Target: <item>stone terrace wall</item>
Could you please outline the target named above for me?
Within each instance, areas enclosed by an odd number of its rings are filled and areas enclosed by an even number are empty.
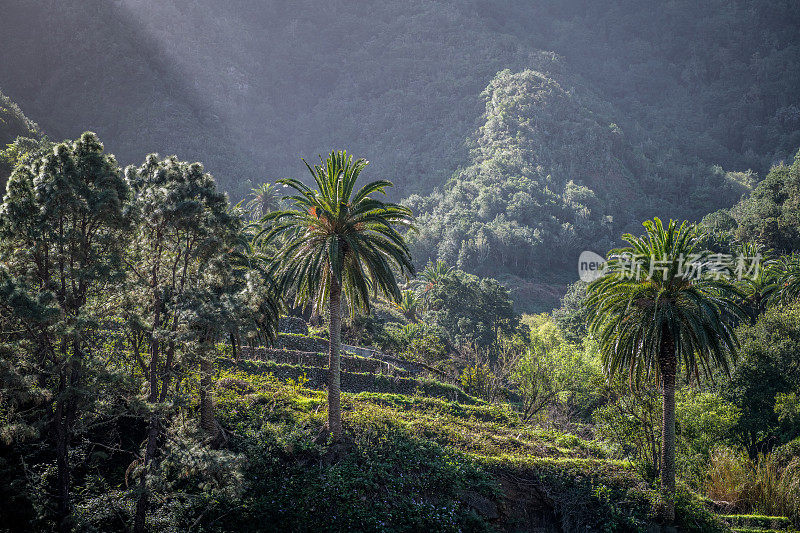
[[[420,380],[382,374],[357,373],[343,371],[341,375],[341,390],[348,393],[368,392],[412,395],[418,391],[426,396],[436,397],[461,403],[473,404],[480,402],[455,386],[434,381]],[[295,380],[304,375],[308,380],[307,387],[314,389],[324,389],[327,382],[327,370],[319,367],[302,367],[289,364],[281,364],[271,361],[241,360],[237,363],[226,358],[218,360],[217,364],[223,367],[237,366],[242,370],[253,373],[270,373],[282,380],[293,379]]]
[[[258,347],[251,354],[251,349],[245,346],[241,348],[241,357],[262,361],[274,361],[279,363],[311,367],[325,368],[327,364],[327,356],[316,352]],[[376,359],[368,359],[342,355],[341,360],[341,369],[347,372],[396,374],[403,373],[401,369],[384,361]]]
[[[290,333],[304,335],[308,335],[309,331],[308,326],[305,321],[300,318],[289,316],[284,316],[279,318],[278,327],[278,331],[282,333]]]
[[[320,337],[313,337],[288,333],[279,333],[275,347],[290,350],[294,350],[308,352],[327,353],[328,349],[328,340]]]

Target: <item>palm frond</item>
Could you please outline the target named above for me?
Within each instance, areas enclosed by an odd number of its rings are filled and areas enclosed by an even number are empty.
[[[646,233],[642,236],[627,234],[622,237],[630,246],[611,251],[605,275],[591,283],[587,289],[590,329],[599,341],[605,370],[610,374],[625,371],[634,385],[649,377],[660,381],[661,348],[666,337],[673,343],[678,361],[689,373],[710,374],[716,367],[726,371],[738,345],[733,329],[746,315],[743,305],[744,293],[731,282],[718,275],[691,276],[688,270],[690,257],[699,265],[708,265],[708,253],[697,250],[698,236],[694,227],[684,222],[680,224],[672,220],[665,226],[659,218],[643,223]],[[639,262],[638,268],[632,268],[632,258]]]
[[[318,309],[322,306],[334,279],[342,286],[346,302],[352,312],[359,310],[369,311],[370,297],[381,296],[397,301],[401,296],[395,272],[412,276],[414,271],[408,247],[397,228],[413,226],[413,216],[406,206],[375,200],[371,195],[384,192],[392,183],[383,179],[369,183],[354,192],[359,176],[368,163],[365,159],[355,159],[344,151],[334,152],[314,166],[304,161],[316,184],[316,189],[311,189],[297,180],[287,179],[278,181],[299,193],[285,198],[290,208],[271,212],[262,217],[257,239],[264,244],[273,244],[279,249],[273,273],[279,279],[282,289],[294,291],[297,305],[311,303]]]

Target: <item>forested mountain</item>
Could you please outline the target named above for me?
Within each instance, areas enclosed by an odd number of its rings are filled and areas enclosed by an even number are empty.
[[[800,5],[791,1],[636,2],[629,0],[501,0],[384,2],[258,1],[65,0],[48,2],[20,0],[0,18],[0,87],[54,138],[75,137],[84,129],[96,130],[122,162],[138,162],[150,150],[202,161],[234,198],[264,179],[303,175],[300,159],[343,147],[372,161],[367,174],[394,180],[396,197],[405,197],[419,214],[424,231],[415,238],[416,261],[439,257],[473,272],[523,277],[552,276],[574,262],[574,252],[589,247],[602,251],[623,231],[653,214],[694,219],[731,204],[774,164],[791,156],[800,146],[800,49],[795,38],[800,27]]]

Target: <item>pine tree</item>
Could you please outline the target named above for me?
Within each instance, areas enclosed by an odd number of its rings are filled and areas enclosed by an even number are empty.
[[[78,141],[58,144],[52,150],[17,167],[10,178],[0,215],[0,237],[2,258],[13,276],[33,293],[36,300],[50,300],[58,310],[57,322],[47,327],[30,327],[29,334],[41,361],[45,361],[40,378],[54,393],[50,431],[56,448],[58,487],[58,529],[64,531],[70,530],[70,477],[69,451],[74,424],[81,415],[81,410],[91,399],[81,390],[91,370],[91,355],[87,351],[87,343],[93,324],[103,311],[102,290],[121,275],[120,255],[130,226],[127,210],[130,190],[113,156],[105,153],[103,146],[95,134],[86,132]],[[86,304],[90,301],[97,302],[90,310]]]
[[[201,426],[212,433],[216,430],[210,393],[211,360],[214,344],[221,334],[234,328],[241,315],[238,293],[247,294],[244,280],[237,278],[234,266],[241,222],[236,213],[230,210],[227,197],[217,190],[213,177],[198,163],[189,164],[172,157],[161,159],[152,153],[139,168],[128,167],[126,174],[133,188],[138,221],[133,243],[126,257],[129,275],[127,330],[129,339],[142,339],[142,353],[137,359],[147,382],[148,430],[141,471],[135,516],[134,531],[145,531],[149,497],[148,475],[157,469],[159,458],[159,443],[169,410],[171,385],[189,368],[199,363],[201,367]]]

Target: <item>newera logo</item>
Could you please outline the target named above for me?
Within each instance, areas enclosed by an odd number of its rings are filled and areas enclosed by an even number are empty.
[[[590,251],[584,251],[579,255],[578,270],[580,279],[585,282],[591,282],[601,277],[605,274],[606,262],[605,258],[594,252]]]

